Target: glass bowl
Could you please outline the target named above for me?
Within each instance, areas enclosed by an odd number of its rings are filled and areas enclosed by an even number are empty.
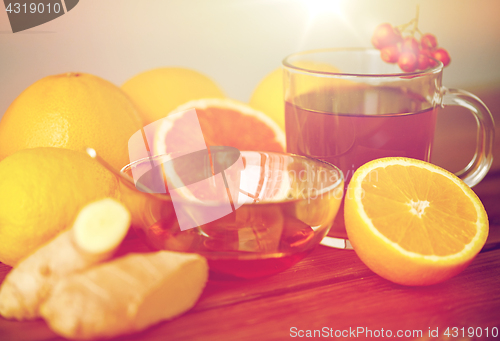
[[[227,147],[210,147],[210,153],[191,155],[160,155],[136,161],[124,167],[119,174],[122,199],[133,215],[133,227],[152,249],[199,253],[207,259],[211,270],[216,273],[243,278],[253,278],[275,274],[288,268],[303,258],[314,249],[328,232],[338,211],[343,194],[344,181],[342,172],[336,167],[326,162],[292,154],[271,152],[241,151]]]

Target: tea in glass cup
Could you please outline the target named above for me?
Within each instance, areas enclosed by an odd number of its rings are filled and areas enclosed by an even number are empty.
[[[478,136],[476,150],[473,160],[457,175],[472,187],[486,175],[492,163],[492,149],[494,138],[494,125],[492,115],[484,104],[475,96],[462,90],[448,89],[442,86],[442,76],[443,64],[436,60],[436,66],[422,71],[402,73],[397,64],[386,63],[380,57],[380,51],[373,49],[354,48],[350,49],[328,49],[309,51],[293,54],[283,60],[284,71],[285,124],[288,152],[324,160],[339,167],[345,175],[346,187],[355,170],[368,161],[384,157],[408,157],[430,162],[437,117],[440,107],[453,105],[465,107],[474,115],[478,124]],[[329,235],[341,239],[347,239],[341,208]],[[343,247],[348,247],[349,243],[342,243]]]

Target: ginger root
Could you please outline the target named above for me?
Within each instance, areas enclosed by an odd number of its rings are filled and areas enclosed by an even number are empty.
[[[41,315],[55,332],[65,337],[80,339],[109,338],[142,330],[163,320],[172,318],[188,310],[194,305],[201,294],[208,278],[208,267],[206,259],[196,254],[188,254],[166,251],[160,251],[155,253],[131,254],[97,266],[80,273],[74,273],[59,281],[54,288],[51,295],[41,306]]]
[[[111,257],[127,233],[130,223],[130,215],[123,205],[112,199],[103,199],[87,205],[79,213],[71,229],[63,232],[19,263],[7,276],[0,289],[0,314],[7,318],[14,318],[19,320],[32,319],[40,316],[39,311],[40,304],[50,295],[51,289],[58,280],[69,274],[87,269]]]

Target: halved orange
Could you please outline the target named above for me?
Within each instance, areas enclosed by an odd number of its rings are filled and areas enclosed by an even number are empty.
[[[162,154],[174,152],[165,141],[176,141],[176,147],[181,143],[186,150],[194,150],[188,146],[196,140],[188,124],[184,130],[182,123],[184,112],[190,109],[195,109],[197,114],[200,125],[206,145],[211,146],[227,146],[234,147],[240,150],[271,151],[284,151],[286,141],[284,132],[275,122],[262,112],[252,108],[248,105],[231,99],[208,98],[188,102],[178,107],[169,114],[158,129],[155,137],[154,148],[155,154]],[[167,134],[176,134],[175,138]]]
[[[444,281],[461,272],[468,265],[484,246],[488,233],[488,220],[486,212],[480,200],[466,184],[453,174],[439,167],[423,161],[406,158],[393,157],[374,160],[365,164],[355,172],[347,190],[345,201],[345,223],[348,237],[360,259],[374,272],[387,279],[403,285],[428,285]]]

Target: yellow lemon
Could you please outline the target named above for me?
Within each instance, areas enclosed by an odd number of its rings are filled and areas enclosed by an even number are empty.
[[[128,140],[130,136],[142,127],[136,108],[124,93],[115,85],[99,77],[83,73],[66,73],[58,75],[46,77],[34,83],[21,93],[9,107],[0,122],[0,160],[22,149],[40,147],[56,147],[82,151],[87,147],[93,148],[109,163],[118,170],[129,163],[128,152]]]
[[[122,88],[136,105],[139,110],[145,125],[165,117],[169,113],[178,106],[188,101],[206,97],[223,98],[225,97],[221,89],[208,77],[196,71],[184,68],[172,67],[166,67],[149,70],[134,76],[123,84]]]
[[[118,197],[118,183],[116,178],[102,166],[83,153],[61,148],[34,148],[20,151],[6,158],[0,162],[0,261],[12,266],[63,230],[69,228],[78,211],[87,203],[105,197]]]
[[[265,76],[257,86],[251,96],[249,103],[253,108],[263,112],[276,122],[284,132],[285,128],[284,99],[283,86],[283,72],[282,68],[278,68]]]

